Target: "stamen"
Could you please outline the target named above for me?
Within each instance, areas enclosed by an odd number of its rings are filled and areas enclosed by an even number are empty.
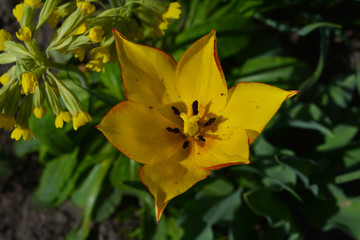
[[[210,118],[204,125],[204,127],[211,125],[216,119],[217,118]]]
[[[177,128],[173,128],[167,127],[166,130],[173,133],[180,133],[180,130]]]
[[[198,137],[198,141],[199,139],[200,141],[205,142],[206,140],[203,136],[199,135]]]
[[[195,100],[192,105],[193,113],[193,115],[197,115],[199,113],[198,108],[198,102],[199,101]]]
[[[186,149],[189,145],[189,141],[186,140],[183,144],[182,148],[183,146],[183,149]]]
[[[173,110],[174,114],[179,116],[180,115],[180,111],[174,106],[171,106],[172,110]]]

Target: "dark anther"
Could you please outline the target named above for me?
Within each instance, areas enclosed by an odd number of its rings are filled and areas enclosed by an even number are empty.
[[[186,140],[183,144],[182,148],[183,146],[183,149],[186,149],[189,145],[189,141]]]
[[[180,115],[180,111],[176,108],[177,107],[171,106],[172,110],[173,110],[174,114],[179,115]]]
[[[199,135],[198,137],[198,141],[199,139],[200,141],[205,142],[206,140],[203,136]]]
[[[167,127],[166,130],[173,133],[180,133],[180,130],[177,128],[173,128]]]
[[[193,115],[197,115],[199,113],[198,108],[198,102],[199,101],[195,100],[192,105],[193,113]]]
[[[205,127],[210,125],[217,119],[215,118],[210,118],[204,125]]]

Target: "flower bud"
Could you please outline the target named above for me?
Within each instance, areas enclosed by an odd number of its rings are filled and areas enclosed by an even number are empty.
[[[29,127],[23,126],[25,127],[20,126],[16,126],[16,127],[13,131],[11,135],[11,138],[16,140],[17,141],[21,139],[21,137],[25,140],[31,140],[31,138],[35,139],[35,137],[33,132]]]
[[[93,59],[95,60],[91,60],[86,64],[86,68],[90,69],[90,70],[98,72],[104,71],[105,69],[104,65],[102,61],[97,59]]]
[[[20,22],[24,13],[25,5],[24,3],[19,3],[21,4],[17,4],[13,10],[13,14],[17,20],[19,22]]]
[[[27,27],[22,27],[22,29],[21,27],[17,33],[16,31],[16,35],[18,39],[24,42],[28,42],[31,41],[32,35],[31,30]]]
[[[104,39],[103,35],[105,34],[105,33],[101,26],[96,26],[92,28],[91,28],[89,32],[88,36],[92,42],[99,43],[103,41]]]
[[[5,42],[13,40],[12,39],[12,37],[10,33],[2,29],[0,29],[0,51],[4,51],[6,47],[4,44]]]
[[[9,79],[11,78],[7,77],[7,73],[3,73],[5,74],[1,75],[0,79],[0,83],[3,85],[5,85],[11,80]]]
[[[13,129],[16,123],[14,117],[12,116],[8,116],[2,113],[0,113],[0,128],[5,128],[3,129],[9,130]]]
[[[80,127],[91,121],[92,121],[92,119],[89,113],[82,111],[83,112],[78,112],[76,116],[72,118],[73,122],[73,126],[74,130],[76,130]]]
[[[25,0],[24,2],[27,6],[32,7],[36,10],[37,9],[41,8],[43,4],[41,0]]]
[[[67,111],[60,111],[59,114],[58,113],[55,120],[55,124],[56,128],[62,128],[64,124],[64,122],[69,123],[72,119],[71,114]]]
[[[30,92],[31,94],[35,92],[35,88],[38,84],[38,82],[37,78],[35,74],[31,72],[26,72],[22,74],[22,79],[21,81],[23,93],[27,96]]]

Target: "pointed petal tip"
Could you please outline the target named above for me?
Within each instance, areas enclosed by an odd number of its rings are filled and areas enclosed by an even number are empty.
[[[287,99],[292,97],[298,94],[299,92],[300,94],[300,90],[291,90],[287,92],[289,92],[289,96],[288,94]]]

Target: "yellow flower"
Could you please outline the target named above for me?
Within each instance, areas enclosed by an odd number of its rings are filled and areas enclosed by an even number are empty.
[[[35,89],[38,84],[38,81],[34,73],[30,72],[26,72],[22,74],[22,83],[21,81],[23,93],[27,96],[30,92],[31,94],[35,92]]]
[[[91,69],[89,70],[100,72],[105,70],[105,68],[103,62],[100,60],[94,59],[96,60],[91,60],[86,64],[86,68]]]
[[[77,1],[77,7],[79,7],[83,10],[85,15],[88,15],[92,13],[96,10],[95,6],[88,2],[81,1]]]
[[[19,29],[19,32],[16,32],[16,35],[18,39],[25,42],[29,42],[31,39],[32,35],[31,30],[27,27],[23,27]]]
[[[181,7],[180,3],[176,2],[171,2],[168,7],[167,11],[163,14],[163,19],[179,19],[180,17],[181,11],[180,7]]]
[[[11,138],[16,140],[17,141],[21,139],[21,137],[25,140],[30,140],[31,138],[35,139],[34,134],[30,128],[26,127],[15,126],[17,127],[12,131]]]
[[[2,76],[1,74],[0,81],[0,83],[3,85],[7,84],[10,80],[9,76],[8,78],[5,72]]]
[[[76,130],[80,127],[91,121],[92,119],[89,113],[85,112],[78,112],[76,116],[72,118],[73,122],[73,126],[74,130]]]
[[[80,59],[78,60],[82,62],[84,59],[86,51],[84,47],[82,46],[79,47],[71,51],[74,55],[75,58]]]
[[[25,6],[25,4],[23,3],[19,3],[21,4],[17,4],[15,8],[13,10],[13,14],[19,23],[21,20],[24,12]]]
[[[33,110],[33,111],[35,118],[41,119],[45,114],[47,109],[46,108],[43,104],[41,107],[35,107]]]
[[[159,221],[166,206],[171,199],[185,192],[196,183],[206,178],[211,171],[232,165],[249,163],[249,145],[254,141],[274,115],[284,100],[296,94],[296,91],[286,91],[269,85],[258,83],[241,83],[228,90],[224,75],[216,51],[216,44],[215,30],[194,43],[184,54],[178,63],[169,55],[157,49],[133,43],[127,40],[116,31],[114,35],[124,83],[127,93],[127,101],[121,102],[109,111],[98,126],[99,129],[113,145],[131,159],[143,164],[139,172],[139,177],[155,198],[156,216]]]
[[[90,39],[92,41],[96,43],[102,42],[104,39],[103,35],[105,34],[105,33],[101,26],[96,26],[92,28],[91,28],[89,32],[88,36]]]
[[[97,48],[93,48],[90,52],[90,54],[89,54],[91,59],[101,60],[103,63],[107,63],[110,62],[110,55],[109,51],[107,47],[95,47]]]
[[[4,51],[6,47],[4,44],[4,42],[12,40],[12,37],[10,33],[2,29],[0,29],[0,51]]]
[[[53,12],[47,21],[47,22],[50,26],[51,28],[55,28],[59,22],[60,20],[60,16],[58,11],[56,10],[53,11]]]
[[[163,14],[161,19],[155,27],[154,25],[151,29],[151,33],[154,38],[157,38],[162,36],[165,34],[164,29],[165,31],[168,27],[168,25],[172,23],[172,19],[179,19],[180,17],[181,12],[180,7],[181,7],[180,3],[176,2],[171,2],[168,7],[167,11]]]
[[[56,116],[55,123],[56,128],[62,128],[64,124],[64,122],[69,123],[72,119],[71,114],[67,111],[60,111],[58,115]]]
[[[25,0],[24,3],[29,6],[32,7],[34,7],[34,9],[38,9],[42,7],[43,4],[41,0]]]
[[[88,27],[87,23],[82,23],[73,34],[74,35],[80,35],[86,32]]]
[[[5,129],[10,130],[14,128],[16,122],[13,116],[6,116],[5,114],[1,113],[0,114],[0,128],[4,128]]]

